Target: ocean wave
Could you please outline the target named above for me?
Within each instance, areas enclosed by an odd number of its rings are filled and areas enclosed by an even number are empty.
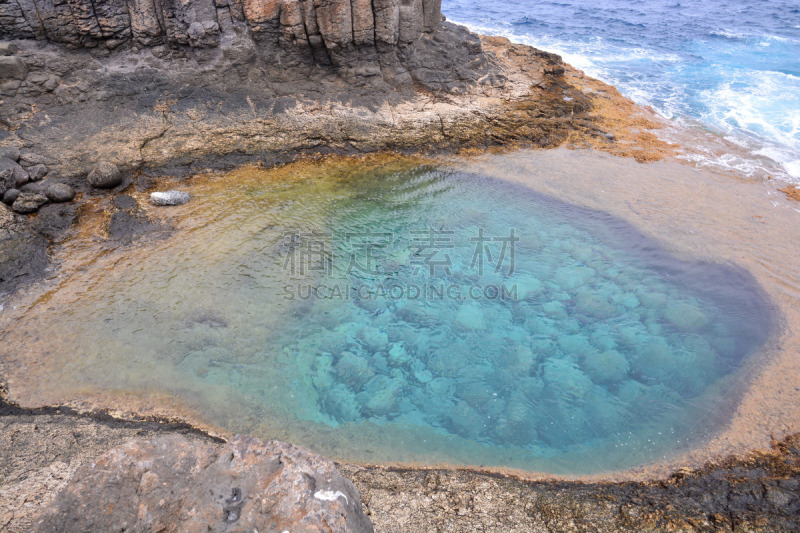
[[[708,33],[709,35],[727,38],[732,39],[741,39],[745,38],[745,34],[725,29],[720,30],[714,30]]]
[[[566,0],[536,3],[525,0],[508,0],[503,4],[494,4],[489,12],[484,4],[475,0],[452,0],[450,5],[459,8],[447,16],[479,32],[501,36],[561,55],[566,62],[594,77],[617,87],[621,93],[642,105],[649,105],[662,116],[675,122],[699,121],[710,134],[709,141],[716,147],[703,154],[690,156],[700,166],[712,166],[751,176],[768,175],[794,181],[800,180],[800,36],[795,20],[787,19],[788,3],[778,0],[757,9],[745,0],[732,0],[723,12],[707,5],[704,0],[689,0],[667,5],[655,1],[638,3],[633,10],[628,2],[616,0],[597,5],[587,0]],[[665,17],[672,22],[664,26]]]

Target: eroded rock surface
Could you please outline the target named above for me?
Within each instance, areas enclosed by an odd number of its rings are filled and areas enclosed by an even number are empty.
[[[35,525],[35,530],[44,532],[113,531],[269,531],[372,532],[372,524],[363,513],[358,492],[351,482],[339,475],[332,462],[300,447],[274,441],[266,442],[250,437],[237,437],[225,445],[203,444],[182,436],[171,435],[148,441],[135,440],[113,449],[80,468]]]

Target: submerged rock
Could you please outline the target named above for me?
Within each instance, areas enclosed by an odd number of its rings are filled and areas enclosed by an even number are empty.
[[[190,194],[184,191],[170,190],[163,192],[155,192],[151,193],[149,200],[152,205],[161,206],[172,206],[186,204],[191,198]]]
[[[25,222],[24,218],[17,215],[6,209],[0,209],[0,291],[8,292],[14,289],[17,285],[34,279],[42,274],[47,264],[47,243],[41,236],[32,231],[29,225]]]
[[[583,367],[594,383],[614,383],[619,382],[627,377],[630,365],[627,359],[621,354],[615,350],[609,350],[602,353],[595,353],[588,355],[583,363]]]
[[[677,328],[682,331],[691,332],[699,330],[705,327],[709,322],[708,317],[697,307],[689,303],[678,303],[667,307],[664,313],[665,318]]]
[[[366,382],[374,375],[374,371],[370,368],[367,360],[350,352],[343,352],[335,367],[338,377],[351,388],[356,391],[360,391]]]
[[[115,448],[81,467],[65,488],[45,510],[35,526],[35,531],[248,531],[373,532],[373,527],[363,511],[358,491],[353,484],[338,473],[333,462],[303,448],[275,441],[266,442],[248,436],[238,436],[223,447],[193,442],[181,436],[168,436],[149,441],[136,440]]]
[[[460,306],[455,319],[457,324],[468,330],[481,330],[486,328],[483,310],[480,304],[474,302]]]

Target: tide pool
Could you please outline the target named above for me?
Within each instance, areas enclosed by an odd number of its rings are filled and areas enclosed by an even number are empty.
[[[45,368],[28,386],[49,399],[99,393],[166,394],[198,411],[207,422],[234,432],[286,439],[340,459],[352,461],[469,464],[581,475],[653,462],[712,435],[736,405],[731,378],[743,360],[762,346],[770,330],[770,313],[750,275],[733,267],[680,261],[622,221],[605,214],[559,202],[512,183],[412,161],[380,158],[365,162],[343,160],[267,171],[249,167],[227,175],[200,179],[192,186],[193,201],[180,208],[177,234],[74,269],[61,287],[31,306],[5,339],[37,360],[29,368]]]

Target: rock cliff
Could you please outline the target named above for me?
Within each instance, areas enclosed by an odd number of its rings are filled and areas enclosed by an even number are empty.
[[[441,24],[441,0],[73,0],[1,0],[0,5],[0,38],[33,39],[62,44],[72,48],[96,48],[106,50],[159,46],[201,48],[215,48],[235,39],[246,38],[257,42],[260,54],[270,63],[287,67],[302,62],[340,67],[352,66],[354,62],[379,64],[396,63],[395,48],[415,43],[425,33],[434,33]],[[362,69],[357,75],[370,74],[369,69]]]
[[[90,0],[3,0],[0,4],[0,34],[7,38],[45,40],[77,47],[115,49],[125,45],[153,46],[161,44],[200,47],[216,47],[226,31],[241,22],[259,41],[277,46],[287,45],[308,47],[319,53],[318,59],[326,60],[354,48],[414,42],[424,32],[435,32],[441,21],[441,0]]]

